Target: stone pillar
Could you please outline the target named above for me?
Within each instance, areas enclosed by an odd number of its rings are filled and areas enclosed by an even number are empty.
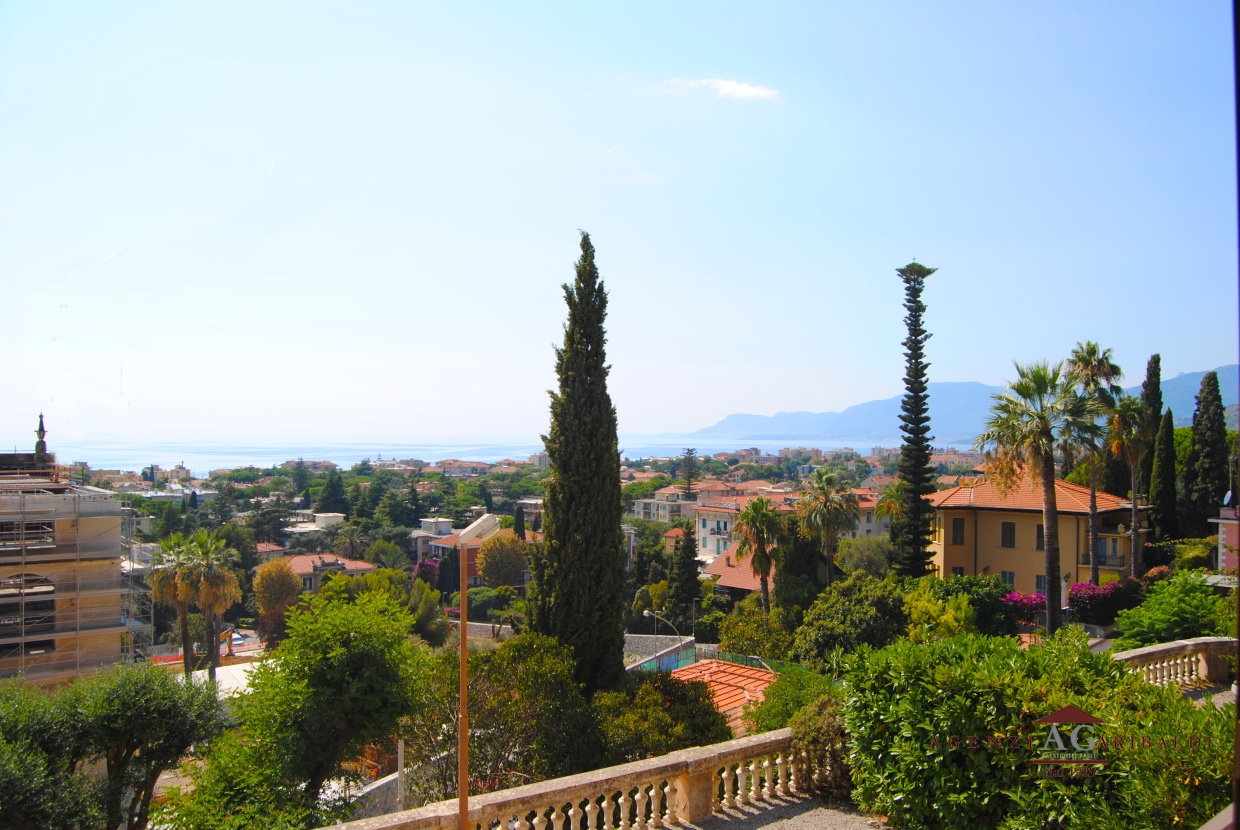
[[[719,780],[711,767],[696,771],[691,769],[680,776],[676,783],[677,808],[676,813],[680,821],[696,824],[712,815],[714,788]]]

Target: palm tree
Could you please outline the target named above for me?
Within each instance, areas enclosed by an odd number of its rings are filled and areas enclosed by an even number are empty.
[[[758,497],[749,503],[737,516],[734,529],[740,539],[737,556],[739,562],[752,555],[751,566],[754,574],[759,578],[764,611],[770,612],[769,580],[773,564],[774,543],[780,534],[781,522],[771,502],[764,497]]]
[[[886,518],[897,519],[904,514],[904,503],[907,486],[903,480],[897,479],[886,486],[878,496],[875,509],[875,517],[879,519]]]
[[[198,531],[190,541],[190,560],[188,568],[188,583],[193,586],[193,601],[203,613],[209,647],[208,677],[214,683],[219,660],[219,646],[215,629],[216,620],[226,611],[241,600],[241,593],[237,577],[232,568],[239,556],[236,550],[228,547],[225,541],[205,531]]]
[[[1122,370],[1112,359],[1112,349],[1102,349],[1093,340],[1082,343],[1078,342],[1068,362],[1069,368],[1078,376],[1080,387],[1084,395],[1093,399],[1102,410],[1109,412],[1114,408],[1116,396],[1123,392],[1116,382],[1122,377]],[[1082,436],[1072,436],[1065,444],[1078,446],[1087,451],[1089,468],[1090,496],[1088,532],[1088,543],[1090,554],[1090,584],[1099,585],[1097,488],[1096,471],[1101,449],[1096,440]]]
[[[857,496],[846,484],[841,482],[824,466],[816,471],[805,492],[798,501],[797,509],[803,531],[816,535],[822,542],[827,563],[827,585],[833,581],[834,557],[840,535],[856,529],[859,518],[859,502]]]
[[[151,596],[156,602],[173,607],[176,611],[183,652],[183,668],[187,678],[191,676],[193,668],[193,649],[189,630],[188,607],[192,597],[192,591],[184,579],[190,561],[187,541],[182,534],[177,533],[161,541],[159,550],[154,557],[150,577]]]
[[[351,522],[343,527],[335,535],[334,548],[335,552],[344,558],[353,559],[360,559],[369,541],[365,534]]]
[[[1095,421],[1096,404],[1075,392],[1079,380],[1073,372],[1065,372],[1063,362],[1051,366],[1046,361],[1024,365],[1015,364],[1018,378],[1009,384],[1004,392],[993,396],[993,404],[983,432],[977,439],[977,446],[984,451],[988,462],[988,476],[993,479],[1001,492],[1009,492],[1027,477],[1042,490],[1046,582],[1047,632],[1052,634],[1060,627],[1061,611],[1060,556],[1054,453],[1057,436],[1097,434],[1099,428]]]
[[[1140,574],[1139,563],[1137,484],[1138,468],[1146,450],[1143,433],[1144,411],[1139,397],[1121,395],[1117,400],[1108,420],[1107,447],[1112,454],[1124,460],[1130,466],[1132,490],[1130,496],[1132,507],[1130,534],[1131,564],[1131,575],[1135,577]]]

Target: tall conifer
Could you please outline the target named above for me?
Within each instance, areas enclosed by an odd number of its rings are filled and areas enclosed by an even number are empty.
[[[906,357],[905,394],[901,408],[901,430],[904,435],[899,465],[899,476],[905,483],[901,515],[892,519],[891,536],[895,547],[894,568],[898,574],[914,576],[926,573],[930,560],[929,545],[933,508],[924,497],[935,492],[934,467],[929,463],[932,453],[927,378],[928,364],[925,360],[924,345],[931,335],[923,327],[923,317],[926,307],[921,298],[926,278],[937,270],[912,262],[897,272],[904,281],[907,336],[903,342]]]
[[[514,519],[513,526],[514,534],[522,540],[526,540],[526,529],[524,511],[523,506],[519,504],[514,509]]]
[[[1143,383],[1140,397],[1143,414],[1141,438],[1144,446],[1153,447],[1158,434],[1163,416],[1163,400],[1161,390],[1161,361],[1160,354],[1154,354],[1148,359],[1145,379]],[[1142,492],[1150,496],[1152,502],[1152,474],[1155,452],[1147,452],[1141,464],[1139,486]]]
[[[529,590],[530,627],[536,632],[554,636],[574,650],[576,677],[590,692],[615,685],[623,677],[624,547],[616,413],[607,390],[608,367],[605,356],[606,292],[595,265],[595,251],[587,234],[583,232],[574,285],[563,285],[568,312],[562,347],[555,349],[559,390],[551,393],[551,426],[544,439],[551,475],[545,491],[543,523],[544,543],[531,562],[532,581]]]
[[[1153,456],[1149,491],[1151,519],[1158,538],[1163,540],[1180,538],[1177,515],[1176,458],[1174,443],[1174,421],[1172,412],[1169,408],[1162,418],[1153,450],[1149,455]]]
[[[684,636],[690,636],[695,616],[695,604],[699,601],[701,594],[701,586],[697,556],[697,543],[693,521],[689,521],[684,528],[684,535],[676,541],[670,566],[667,606],[667,617]]]
[[[1185,465],[1185,492],[1188,504],[1186,525],[1182,530],[1193,537],[1205,537],[1212,529],[1207,519],[1216,516],[1229,485],[1228,476],[1225,413],[1216,372],[1207,372],[1202,379],[1192,423],[1192,443],[1190,453]]]

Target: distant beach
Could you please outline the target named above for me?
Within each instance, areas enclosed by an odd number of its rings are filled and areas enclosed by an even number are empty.
[[[167,469],[181,462],[197,475],[206,475],[210,470],[251,466],[266,467],[297,459],[331,461],[346,468],[364,459],[418,459],[429,462],[452,458],[493,463],[506,458],[522,461],[544,449],[540,440],[492,443],[411,443],[267,444],[249,445],[201,442],[163,442],[142,444],[113,442],[65,442],[51,446],[61,464],[84,461],[93,469],[139,470],[154,463]],[[621,455],[630,458],[677,455],[684,447],[693,446],[702,455],[753,447],[773,453],[788,446],[811,446],[826,450],[850,447],[865,455],[875,443],[869,439],[860,443],[805,439],[751,440],[737,439],[707,439],[670,435],[622,436],[620,440]],[[899,446],[899,438],[894,438],[880,446]]]

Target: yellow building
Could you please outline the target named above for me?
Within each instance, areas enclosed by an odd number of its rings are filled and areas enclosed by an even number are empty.
[[[89,672],[134,656],[135,645],[149,640],[150,626],[139,609],[147,606],[144,586],[129,564],[122,542],[123,509],[115,493],[62,481],[42,441],[42,423],[35,453],[0,454],[0,677],[22,675],[36,681],[54,681]]]
[[[1005,495],[989,482],[943,490],[928,497],[937,509],[932,530],[933,567],[941,575],[995,575],[1021,593],[1046,593],[1041,486],[1024,479]],[[1071,582],[1088,582],[1090,570],[1088,532],[1089,488],[1055,480],[1060,539],[1061,571]],[[1100,582],[1107,583],[1131,573],[1130,540],[1131,502],[1101,492],[1097,492]],[[1139,532],[1143,543],[1147,521],[1142,516]]]

